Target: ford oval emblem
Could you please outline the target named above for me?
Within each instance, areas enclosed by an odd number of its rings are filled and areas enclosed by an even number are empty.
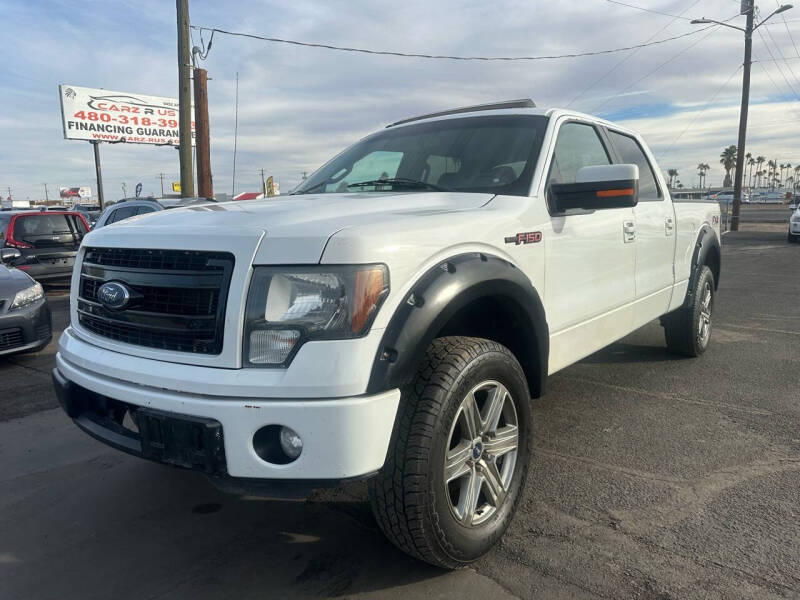
[[[111,281],[105,283],[98,288],[97,293],[97,300],[106,308],[112,310],[120,310],[126,307],[130,301],[131,297],[131,290],[126,286],[120,283]]]

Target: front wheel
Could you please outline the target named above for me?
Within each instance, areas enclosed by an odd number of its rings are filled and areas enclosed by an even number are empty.
[[[527,472],[530,448],[530,397],[524,373],[514,355],[502,345],[484,339],[461,337],[448,337],[435,340],[429,348],[413,383],[404,390],[391,445],[385,465],[370,484],[370,498],[377,521],[385,535],[405,553],[440,567],[458,568],[482,556],[500,539],[515,513]]]

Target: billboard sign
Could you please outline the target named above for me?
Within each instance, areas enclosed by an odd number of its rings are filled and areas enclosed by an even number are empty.
[[[83,187],[59,187],[59,193],[61,199],[87,199],[92,197],[91,187],[85,186]]]
[[[64,136],[68,139],[162,145],[179,145],[178,113],[179,103],[177,99],[67,85],[61,84],[59,88]],[[194,120],[192,126],[192,146],[194,143]]]

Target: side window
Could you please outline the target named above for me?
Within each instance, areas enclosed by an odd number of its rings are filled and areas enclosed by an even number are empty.
[[[84,235],[87,233],[87,229],[82,219],[78,216],[73,216],[72,218],[75,224],[76,231],[82,235]]]
[[[143,206],[138,209],[137,215],[146,214],[148,213],[155,212],[155,208],[150,206]]]
[[[662,195],[658,187],[653,170],[642,149],[638,142],[633,137],[609,130],[609,136],[613,145],[620,156],[623,164],[636,164],[639,169],[639,201],[653,201],[662,199]]]
[[[586,166],[609,165],[611,161],[595,128],[588,124],[569,122],[560,127],[550,168],[549,183],[575,183],[579,169]]]
[[[108,224],[115,223],[133,216],[136,214],[137,208],[136,206],[124,206],[114,211],[108,220]]]

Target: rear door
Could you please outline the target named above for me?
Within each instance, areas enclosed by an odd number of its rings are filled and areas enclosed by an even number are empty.
[[[634,207],[636,262],[635,278],[636,304],[634,311],[634,326],[638,327],[667,312],[674,280],[673,264],[675,249],[675,232],[676,228],[674,208],[663,186],[658,180],[652,158],[648,157],[641,143],[631,135],[609,129],[607,133],[615,152],[615,162],[626,164],[636,164],[639,169],[639,189],[638,204]]]
[[[22,264],[27,266],[28,273],[37,280],[65,276],[71,272],[75,256],[85,231],[85,227],[80,217],[64,213],[44,213],[20,215],[14,220],[13,236],[16,241],[21,243],[19,249],[24,259]]]

